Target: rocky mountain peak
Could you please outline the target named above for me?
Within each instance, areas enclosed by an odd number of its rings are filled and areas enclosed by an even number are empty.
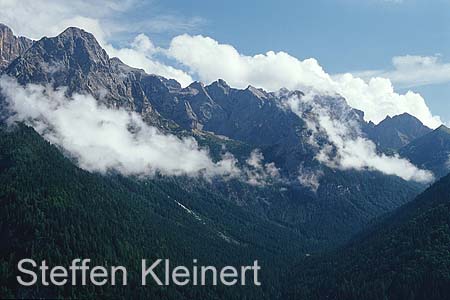
[[[78,83],[83,82],[91,73],[104,74],[111,72],[111,62],[105,50],[99,44],[93,35],[81,29],[74,27],[70,27],[56,37],[45,37],[35,42],[21,57],[8,67],[5,73],[17,77],[19,81],[23,83],[28,82],[42,83],[53,82],[58,85],[71,85],[76,85],[75,81],[75,76]],[[73,79],[68,80],[68,76]]]
[[[221,79],[219,79],[216,81],[214,82],[216,83],[220,86],[226,88],[230,88],[230,87],[225,80]]]
[[[10,28],[6,25],[2,23],[0,23],[0,32],[4,33],[8,33],[9,35],[13,35],[13,33],[11,29],[12,28]]]
[[[71,38],[78,37],[82,37],[90,39],[95,40],[95,38],[92,33],[90,33],[80,28],[76,27],[67,27],[60,35],[59,33],[59,37],[73,37]]]
[[[379,123],[377,126],[381,128],[387,129],[390,127],[394,127],[398,130],[406,134],[415,135],[423,135],[431,131],[431,129],[425,126],[420,120],[413,116],[407,113],[402,113],[404,114],[397,115],[393,117],[387,116],[386,119]]]
[[[407,113],[401,113],[403,114],[396,115],[392,117],[388,115],[381,123],[386,122],[395,122],[399,124],[403,124],[408,123],[418,125],[420,126],[421,124],[423,127],[423,123],[420,120],[413,116]]]
[[[211,91],[216,94],[221,94],[228,95],[230,92],[231,87],[222,79],[218,79],[218,80],[213,82],[205,88],[209,91],[207,92],[211,92]]]
[[[188,93],[192,93],[191,94],[200,96],[205,97],[209,99],[210,97],[203,83],[199,81],[194,81],[185,89]]]
[[[15,59],[23,54],[33,43],[33,41],[24,37],[18,37],[14,36],[13,31],[9,27],[4,24],[0,23],[0,70],[4,68]]]
[[[432,131],[431,129],[427,127],[417,118],[407,113],[403,113],[392,117],[388,115],[383,121],[369,129],[368,135],[373,140],[381,147],[385,149],[392,149],[397,150],[414,140]]]
[[[259,89],[250,85],[245,89],[248,91],[258,98],[260,99],[264,99],[267,98],[267,95],[265,91],[261,89]]]
[[[222,100],[226,98],[230,95],[231,89],[231,88],[224,80],[220,79],[217,79],[219,80],[213,82],[209,85],[205,87],[209,94],[214,98],[222,99]]]
[[[439,132],[443,133],[450,134],[450,128],[446,127],[448,126],[443,125],[439,126],[436,130],[435,128],[435,132]]]
[[[109,58],[105,50],[100,45],[92,34],[76,27],[70,27],[56,37],[44,40],[44,46],[51,46],[46,48],[47,51],[60,51],[62,50],[69,55],[75,56],[85,62],[89,62],[97,64],[109,64]]]
[[[205,85],[201,82],[199,81],[195,81],[193,82],[187,87],[195,89],[200,90],[204,89]]]

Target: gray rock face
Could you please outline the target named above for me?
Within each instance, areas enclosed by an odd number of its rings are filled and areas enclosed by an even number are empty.
[[[373,125],[367,129],[368,136],[382,149],[388,149],[397,150],[414,140],[432,131],[431,129],[427,127],[418,119],[406,113],[392,117],[388,116],[381,122],[377,125]]]
[[[23,54],[27,49],[31,47],[33,41],[27,38],[23,37],[15,37],[11,29],[5,25],[0,23],[0,70],[5,68],[10,63],[15,59]]]
[[[166,129],[176,125],[172,122],[161,117],[151,104],[144,91],[143,84],[151,82],[155,90],[168,91],[168,87],[163,83],[168,81],[167,85],[174,84],[167,80],[157,76],[145,74],[144,71],[126,66],[117,58],[110,59],[107,54],[98,43],[93,35],[77,28],[71,28],[67,29],[58,36],[50,38],[45,37],[34,43],[32,47],[19,58],[9,65],[5,73],[16,78],[22,84],[32,83],[43,84],[50,84],[54,87],[67,87],[67,94],[78,93],[84,93],[92,95],[102,103],[110,107],[120,107],[140,113],[146,121],[161,128]]]

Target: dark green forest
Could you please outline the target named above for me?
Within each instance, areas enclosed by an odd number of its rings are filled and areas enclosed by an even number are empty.
[[[314,257],[309,257],[295,267],[293,272],[286,279],[287,299],[422,299],[449,299],[450,295],[450,174],[429,188],[414,200],[388,216],[372,227],[355,237],[348,245],[326,255]]]

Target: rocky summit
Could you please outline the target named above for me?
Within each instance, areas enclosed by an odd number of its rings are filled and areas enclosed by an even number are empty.
[[[32,45],[33,41],[27,38],[23,37],[15,37],[11,29],[5,25],[0,23],[0,70],[4,68],[15,59],[20,56]]]

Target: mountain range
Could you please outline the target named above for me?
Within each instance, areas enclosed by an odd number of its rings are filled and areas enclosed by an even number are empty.
[[[318,107],[342,123],[352,124],[345,136],[367,139],[377,145],[377,151],[386,155],[398,154],[420,167],[434,172],[436,179],[447,174],[450,145],[450,130],[443,126],[435,130],[426,127],[416,118],[408,114],[389,117],[377,125],[364,121],[364,112],[353,109],[339,95],[315,97],[297,113],[286,106],[290,98],[303,99],[305,92],[284,90],[271,93],[249,85],[246,89],[235,89],[220,79],[208,85],[196,81],[184,88],[177,82],[127,66],[117,58],[110,58],[92,34],[73,26],[55,37],[45,37],[37,41],[15,36],[3,24],[0,28],[0,54],[2,75],[15,80],[22,86],[33,84],[53,89],[63,89],[68,97],[77,94],[94,96],[97,103],[111,109],[119,109],[138,114],[146,123],[163,133],[181,138],[192,137],[218,162],[225,149],[237,159],[242,169],[257,148],[262,155],[260,165],[275,165],[280,175],[269,183],[237,179],[225,180],[218,178],[207,180],[200,177],[155,175],[148,177],[125,176],[116,172],[101,174],[80,169],[75,159],[61,145],[52,145],[27,124],[5,125],[11,113],[4,95],[0,96],[3,120],[0,142],[0,199],[2,214],[0,230],[2,243],[0,277],[9,279],[0,293],[12,297],[91,297],[100,295],[119,298],[132,295],[136,297],[162,296],[158,289],[111,290],[62,288],[58,289],[18,287],[14,280],[13,265],[19,257],[30,256],[43,257],[53,251],[52,261],[62,262],[74,255],[96,257],[100,260],[132,262],[133,258],[149,255],[168,255],[183,263],[195,257],[221,265],[231,262],[238,264],[257,256],[272,274],[266,278],[267,285],[261,289],[223,290],[219,288],[201,289],[169,289],[165,295],[170,299],[211,298],[236,298],[238,294],[257,299],[273,299],[281,297],[279,275],[291,262],[302,262],[306,253],[320,253],[344,244],[359,234],[363,234],[374,221],[406,204],[427,187],[424,183],[410,181],[372,169],[349,169],[335,168],[317,159],[320,149],[327,145],[329,136],[320,132],[316,134],[311,122],[315,121],[314,109]]]

